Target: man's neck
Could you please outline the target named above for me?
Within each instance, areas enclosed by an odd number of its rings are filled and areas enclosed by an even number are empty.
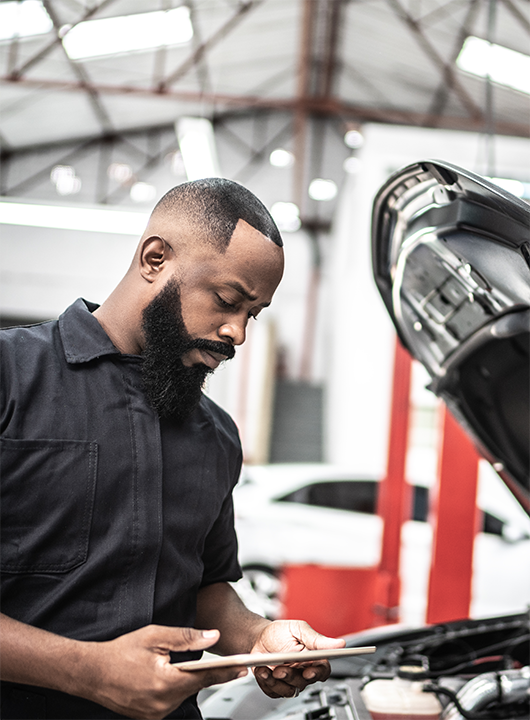
[[[99,308],[95,310],[93,314],[105,331],[114,345],[121,353],[137,355],[141,354],[143,350],[141,327],[141,311],[135,304],[130,302],[130,295],[119,285]]]

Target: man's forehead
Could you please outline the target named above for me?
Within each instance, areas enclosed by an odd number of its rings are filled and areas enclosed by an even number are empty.
[[[237,222],[232,237],[236,232],[243,233],[247,233],[254,234],[256,233],[263,237],[266,237],[262,232],[250,224],[246,221],[241,218]]]

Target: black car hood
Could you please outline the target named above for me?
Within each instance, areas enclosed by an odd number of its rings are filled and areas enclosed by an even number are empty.
[[[455,417],[474,440],[480,452],[491,462],[525,509],[530,512],[529,411],[530,381],[530,206],[481,177],[445,162],[430,160],[415,163],[394,174],[379,191],[374,202],[372,222],[372,257],[375,280],[401,340],[412,356],[425,366],[431,377],[430,389],[444,400]]]

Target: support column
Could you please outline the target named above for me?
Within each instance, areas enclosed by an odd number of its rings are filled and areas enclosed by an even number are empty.
[[[471,442],[444,405],[443,410],[443,429],[438,474],[438,486],[433,509],[433,544],[426,619],[428,623],[440,623],[469,617],[472,591],[472,573],[474,541],[478,526],[479,514],[476,507],[479,456]]]
[[[410,411],[411,356],[403,347],[396,336],[390,419],[387,469],[386,476],[379,486],[378,511],[384,523],[380,564],[377,571],[373,615],[373,624],[378,625],[394,623],[399,621],[401,532],[402,524],[410,518],[411,510],[412,489],[405,477]]]

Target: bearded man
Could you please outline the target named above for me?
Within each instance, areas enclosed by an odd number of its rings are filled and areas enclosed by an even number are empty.
[[[282,239],[271,217],[259,200],[243,187],[228,180],[210,179],[183,184],[168,192],[155,207],[127,274],[101,307],[78,299],[57,321],[2,331],[2,717],[7,718],[200,718],[195,696],[200,689],[247,673],[233,668],[186,673],[172,663],[197,657],[206,647],[219,654],[340,647],[344,641],[322,637],[302,621],[268,621],[246,610],[229,583],[240,578],[231,494],[239,474],[242,455],[236,427],[227,414],[201,393],[205,377],[244,342],[247,323],[269,305],[283,272]],[[303,667],[256,668],[255,673],[262,690],[272,697],[290,697],[311,682],[327,678],[330,665],[323,661]]]

